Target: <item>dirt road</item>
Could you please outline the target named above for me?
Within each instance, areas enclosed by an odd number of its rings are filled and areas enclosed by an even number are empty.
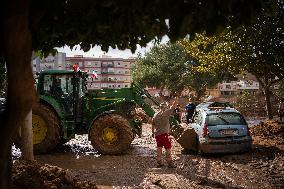
[[[36,160],[41,163],[54,165],[68,170],[70,175],[80,181],[89,181],[95,183],[98,188],[284,188],[284,141],[275,141],[274,139],[262,140],[264,138],[254,137],[254,146],[251,152],[243,154],[238,154],[207,156],[183,153],[181,148],[174,140],[173,156],[177,165],[177,169],[172,169],[165,166],[161,168],[156,168],[155,155],[155,144],[150,134],[149,125],[145,125],[142,138],[136,138],[125,155],[119,156],[101,156],[91,147],[87,140],[87,136],[77,136],[77,139],[70,141],[63,150],[47,155],[42,155],[36,156]]]

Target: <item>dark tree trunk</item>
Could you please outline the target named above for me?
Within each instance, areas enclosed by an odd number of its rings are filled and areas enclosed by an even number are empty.
[[[198,102],[200,101],[201,97],[203,97],[204,96],[206,91],[206,87],[202,88],[198,89],[200,90],[196,90],[196,96],[195,101]]]
[[[23,125],[22,123],[21,132],[21,143],[22,141],[21,148],[21,152],[22,152],[21,156],[23,160],[34,160],[33,147],[33,138],[32,121],[32,111],[31,109],[25,118]]]
[[[270,87],[269,86],[265,86],[263,90],[264,91],[266,106],[266,112],[269,119],[273,119],[272,107],[271,102],[270,89],[269,89]]]
[[[270,80],[269,76],[265,75],[263,76],[256,76],[256,77],[262,88],[262,90],[265,96],[266,109],[266,113],[269,119],[272,119],[273,117],[271,101],[270,95],[271,93],[270,88],[273,83],[274,82],[278,80],[276,80],[271,82],[271,78]]]
[[[32,52],[31,43],[31,34],[28,21],[29,15],[29,0],[8,0],[0,5],[5,7],[1,10],[5,10],[2,26],[3,30],[2,37],[4,43],[2,44],[4,52],[4,56],[7,66],[8,86],[7,99],[7,103],[5,115],[2,119],[0,130],[0,189],[6,189],[11,188],[11,170],[12,166],[11,155],[11,146],[15,135],[19,128],[22,124],[29,111],[32,107],[32,102],[34,101],[35,97],[34,81],[31,66],[31,56]]]

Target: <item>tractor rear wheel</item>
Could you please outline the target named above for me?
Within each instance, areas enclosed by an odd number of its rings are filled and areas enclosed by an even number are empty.
[[[33,138],[33,149],[35,154],[47,153],[48,152],[52,150],[60,143],[61,139],[61,131],[58,118],[54,111],[47,106],[43,104],[39,103],[36,103],[32,109],[32,116]],[[20,132],[18,137],[17,137],[15,142],[16,146],[20,147],[21,149],[21,141]]]
[[[52,150],[60,143],[61,139],[61,131],[58,117],[57,116],[53,110],[52,110],[47,106],[40,103],[37,103],[33,108],[32,113],[33,139],[33,141],[34,153],[38,154],[39,153],[46,153]]]
[[[132,131],[131,127],[128,121],[123,117],[119,115],[115,114],[110,114],[102,116],[95,120],[89,132],[89,140],[90,140],[93,147],[101,153],[103,154],[107,154],[114,155],[123,153],[124,151],[128,149],[134,137],[132,136],[134,135]]]

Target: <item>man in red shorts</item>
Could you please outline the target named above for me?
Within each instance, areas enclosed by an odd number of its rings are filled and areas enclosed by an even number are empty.
[[[174,109],[176,105],[176,101],[174,101],[172,105],[168,107],[167,103],[164,102],[160,104],[160,110],[153,116],[152,121],[152,136],[155,137],[157,145],[157,159],[158,167],[162,167],[163,165],[162,160],[163,148],[164,146],[165,150],[166,160],[169,168],[174,168],[176,167],[173,162],[171,154],[171,141],[169,137],[170,129],[169,118],[173,112]]]

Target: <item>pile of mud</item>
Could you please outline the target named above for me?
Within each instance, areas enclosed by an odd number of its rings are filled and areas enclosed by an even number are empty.
[[[250,129],[252,136],[256,136],[272,138],[275,137],[280,137],[284,138],[284,124],[273,120],[266,120],[268,121],[261,122],[257,125],[256,125]]]
[[[90,189],[97,188],[96,184],[90,182],[84,181],[79,181],[67,170],[62,169],[56,166],[47,165],[47,164],[43,165],[35,161],[28,161],[20,160],[22,161],[17,161],[13,164],[12,175],[13,189],[20,189],[24,188],[35,189],[51,189],[49,188],[64,189],[70,188],[79,189]]]
[[[142,121],[140,122],[146,123],[148,122],[150,118],[145,112],[142,108],[136,108],[132,113],[135,120]]]

